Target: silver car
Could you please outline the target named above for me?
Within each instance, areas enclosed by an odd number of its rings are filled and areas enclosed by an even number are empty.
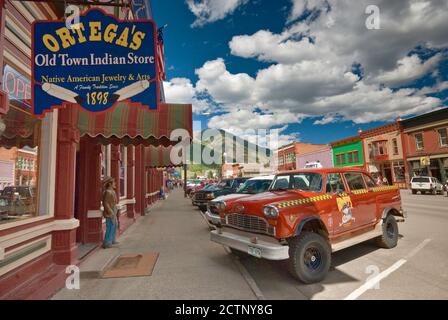
[[[221,222],[218,210],[218,205],[234,199],[245,197],[267,191],[269,187],[275,176],[273,174],[268,176],[262,176],[256,177],[249,179],[237,189],[236,193],[231,194],[218,197],[214,199],[207,204],[207,209],[205,213],[205,216],[209,223],[216,226],[220,225]]]

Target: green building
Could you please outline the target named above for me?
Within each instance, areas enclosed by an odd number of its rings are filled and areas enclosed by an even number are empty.
[[[333,154],[333,159],[334,167],[364,167],[364,157],[362,140],[359,136],[355,136],[331,143]]]

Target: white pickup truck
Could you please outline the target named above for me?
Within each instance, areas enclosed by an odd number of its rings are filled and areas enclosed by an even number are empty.
[[[419,190],[422,194],[428,192],[432,194],[439,194],[437,193],[443,194],[443,185],[439,182],[437,178],[426,176],[420,176],[418,177],[413,177],[411,180],[411,186],[412,194],[416,194]]]

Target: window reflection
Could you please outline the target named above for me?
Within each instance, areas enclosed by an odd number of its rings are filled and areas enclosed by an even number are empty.
[[[35,119],[28,113],[16,106],[10,106],[9,111],[1,121],[5,124],[5,129],[0,136],[0,224],[3,224],[38,216],[37,207],[38,165],[39,150],[38,143],[40,140],[40,121]]]

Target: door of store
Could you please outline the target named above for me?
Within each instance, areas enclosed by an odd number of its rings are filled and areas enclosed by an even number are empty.
[[[83,144],[81,143],[78,150],[76,154],[75,181],[75,194],[74,215],[76,219],[78,219],[80,224],[77,230],[76,235],[76,240],[78,248],[78,259],[82,259],[87,256],[90,252],[99,245],[96,243],[89,243],[87,240],[88,219],[86,215],[85,209],[82,204],[83,198],[82,192],[87,192],[82,187],[82,183],[81,174],[83,174],[83,170],[81,168],[81,148],[83,148]]]
[[[387,179],[389,185],[393,185],[393,181],[391,165],[390,163],[386,163],[382,166],[384,166],[384,175]]]

